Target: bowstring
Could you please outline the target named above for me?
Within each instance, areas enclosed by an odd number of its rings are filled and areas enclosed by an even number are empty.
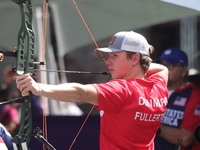
[[[47,28],[48,12],[48,0],[43,0],[43,10],[42,15],[43,13],[42,18],[42,62],[45,62],[45,58],[46,42],[46,36]],[[46,112],[46,101],[45,97],[42,96],[41,98],[42,104],[42,108],[43,112],[42,117],[42,129],[43,133],[42,133],[46,140],[48,140],[47,129]],[[41,83],[44,83],[45,81],[45,74],[46,73],[42,72],[41,77]],[[40,67],[43,69],[45,69],[45,66],[43,65]],[[43,146],[43,150],[45,150],[46,149],[44,145]]]
[[[97,49],[98,47],[99,49],[99,47],[90,29],[89,28],[89,27],[86,22],[78,6],[75,1],[76,0],[72,0],[73,3],[76,9],[84,24],[88,32],[94,43]],[[106,64],[106,61],[101,51],[98,50],[101,57],[105,64]]]
[[[86,22],[78,6],[75,1],[76,0],[72,0],[73,3],[77,11],[85,26],[88,32],[94,43],[97,49],[98,47],[99,49],[99,47],[90,29],[89,28],[89,27]],[[95,106],[93,105],[86,117],[78,132],[75,137],[70,146],[68,150],[72,150],[71,149],[76,141],[82,130],[87,121],[93,110]],[[100,55],[100,56],[106,65],[106,61],[101,51],[98,50],[98,51]]]

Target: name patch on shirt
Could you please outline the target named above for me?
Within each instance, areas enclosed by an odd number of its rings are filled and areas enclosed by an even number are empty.
[[[152,99],[148,100],[142,97],[139,97],[138,104],[139,105],[144,105],[150,107],[161,107],[166,106],[168,101],[167,102],[167,97],[159,99]]]
[[[158,121],[160,122],[162,119],[164,114],[152,114],[140,112],[136,112],[135,115],[134,119],[136,120],[143,121],[151,121],[149,122],[153,121],[151,122]]]

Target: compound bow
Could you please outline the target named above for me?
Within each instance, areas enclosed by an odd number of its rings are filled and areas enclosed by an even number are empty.
[[[35,41],[34,32],[32,24],[32,5],[31,0],[11,0],[14,2],[19,5],[20,10],[21,14],[21,25],[20,29],[18,33],[18,39],[17,48],[14,52],[10,52],[0,51],[1,55],[0,56],[0,61],[4,60],[4,56],[11,56],[16,58],[16,67],[13,68],[13,70],[17,75],[21,75],[27,73],[31,75],[33,75],[34,69],[34,45]],[[55,150],[55,148],[43,138],[44,137],[40,135],[42,131],[38,128],[34,130],[32,128],[32,124],[31,103],[31,93],[27,93],[26,95],[22,95],[22,97],[13,99],[3,103],[1,103],[1,105],[5,104],[14,103],[22,103],[21,110],[21,115],[20,126],[18,134],[12,139],[14,150],[27,150],[28,148],[27,146],[29,143],[32,135],[36,138],[41,142],[48,148],[52,150]]]

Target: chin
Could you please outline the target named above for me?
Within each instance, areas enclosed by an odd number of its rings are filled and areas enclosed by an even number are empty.
[[[113,79],[116,79],[116,77],[111,75],[112,80]]]
[[[112,79],[121,79],[119,77],[115,76],[111,76]]]
[[[111,78],[114,79],[123,79],[121,77],[116,74],[111,74]]]

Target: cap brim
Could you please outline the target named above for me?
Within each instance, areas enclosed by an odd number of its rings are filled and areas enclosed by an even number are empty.
[[[96,48],[94,51],[95,56],[100,57],[101,57],[100,53],[101,52],[109,53],[113,52],[117,52],[124,51],[119,49],[110,48],[104,47],[106,48]],[[99,52],[99,51],[100,51],[100,52]]]

